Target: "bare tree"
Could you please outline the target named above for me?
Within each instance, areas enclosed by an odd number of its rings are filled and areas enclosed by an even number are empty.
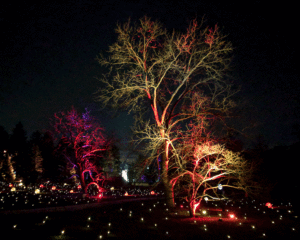
[[[199,124],[194,124],[182,134],[182,136],[176,146],[177,155],[174,155],[176,164],[173,168],[170,181],[176,193],[186,200],[189,204],[191,217],[195,215],[196,209],[200,207],[201,201],[206,197],[210,200],[220,200],[227,199],[231,195],[224,196],[223,191],[228,191],[233,189],[235,193],[239,192],[249,194],[256,194],[259,190],[259,186],[253,182],[252,177],[254,165],[246,161],[240,154],[227,149],[224,144],[220,143],[216,137],[207,132],[207,126],[202,122]]]
[[[61,148],[63,148],[64,155],[70,168],[75,170],[76,175],[79,179],[83,190],[86,194],[89,186],[93,184],[100,188],[99,184],[104,181],[104,176],[100,170],[95,163],[101,159],[101,153],[107,149],[107,144],[108,144],[104,135],[104,130],[96,120],[96,119],[91,116],[88,111],[82,114],[78,113],[74,108],[67,112],[62,112],[55,114],[54,123],[53,125],[60,140]],[[85,173],[88,173],[92,181],[86,185],[85,177]]]
[[[150,156],[148,163],[154,160],[158,161],[158,156],[161,160],[161,178],[165,188],[165,193],[169,207],[174,207],[174,194],[171,181],[172,180],[170,167],[177,163],[172,160],[177,153],[175,143],[178,139],[177,129],[182,128],[190,121],[195,122],[200,116],[206,119],[216,118],[220,119],[228,114],[233,105],[229,98],[233,93],[231,86],[226,75],[230,64],[232,48],[231,44],[227,42],[217,26],[213,28],[204,27],[203,20],[200,24],[195,20],[191,22],[185,33],[175,32],[169,33],[160,23],[145,17],[135,24],[131,24],[130,20],[122,25],[117,25],[116,32],[118,36],[117,40],[109,49],[109,58],[99,55],[98,60],[101,65],[110,67],[109,73],[99,80],[105,85],[99,90],[99,100],[105,105],[109,104],[117,108],[125,108],[136,113],[136,132],[141,134],[140,140],[147,140],[148,142],[146,150]],[[149,113],[153,116],[149,119]]]

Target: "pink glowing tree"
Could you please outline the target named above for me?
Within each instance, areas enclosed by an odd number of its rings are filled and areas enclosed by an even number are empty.
[[[176,193],[188,202],[191,216],[195,216],[196,211],[200,206],[201,202],[205,197],[209,200],[223,200],[231,195],[224,196],[221,190],[232,191],[249,194],[254,194],[259,190],[259,186],[252,181],[253,165],[248,162],[242,157],[240,153],[234,152],[226,148],[225,144],[220,143],[221,141],[214,135],[212,131],[208,131],[208,120],[203,118],[186,127],[184,133],[180,132],[178,135],[179,140],[175,149],[177,154],[173,154],[174,162],[177,162],[172,175],[170,177],[173,190]]]
[[[57,113],[55,114],[53,126],[54,126],[57,136],[60,141],[59,146],[62,150],[69,167],[75,174],[71,176],[71,178],[77,176],[81,184],[82,188],[87,195],[88,186],[95,185],[99,190],[104,180],[105,180],[98,163],[101,159],[101,155],[107,148],[108,144],[104,135],[104,130],[96,119],[92,117],[87,110],[81,114],[76,111],[74,107],[70,111]],[[91,180],[87,185],[85,178],[85,173],[89,174]]]

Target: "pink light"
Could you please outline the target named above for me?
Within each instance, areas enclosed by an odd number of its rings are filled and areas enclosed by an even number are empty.
[[[51,190],[56,190],[56,186],[52,186]]]
[[[125,192],[124,196],[128,196],[128,192]]]
[[[43,188],[45,186],[42,184],[41,183],[40,188]]]
[[[268,202],[264,205],[267,206],[268,208],[272,208],[272,204],[269,202]]]
[[[235,217],[235,215],[233,214],[229,214],[229,217],[232,219],[236,218]]]
[[[102,192],[101,194],[100,192],[98,195],[98,199],[99,197],[101,199],[103,196]]]
[[[150,192],[151,195],[155,195],[155,192],[153,191]]]

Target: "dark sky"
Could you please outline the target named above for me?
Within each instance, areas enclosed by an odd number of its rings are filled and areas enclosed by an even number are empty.
[[[0,101],[0,123],[9,133],[20,120],[29,136],[33,131],[47,129],[49,120],[55,112],[69,109],[73,105],[79,109],[90,108],[108,131],[116,131],[120,137],[127,137],[131,124],[130,117],[125,113],[118,118],[112,119],[110,115],[104,112],[99,112],[100,104],[94,102],[93,95],[99,86],[99,82],[95,77],[101,76],[101,68],[94,58],[102,51],[106,51],[116,38],[114,31],[117,22],[124,22],[130,17],[136,20],[146,15],[163,23],[167,28],[180,30],[186,28],[189,21],[195,17],[201,19],[204,14],[211,26],[218,24],[228,36],[235,49],[233,62],[236,68],[235,74],[242,89],[239,96],[248,101],[245,107],[249,119],[255,120],[259,125],[253,129],[254,134],[262,134],[269,145],[290,144],[297,139],[293,135],[295,126],[299,125],[299,95],[298,72],[296,72],[296,58],[298,54],[297,9],[296,3],[259,1],[169,1],[113,1],[92,1],[74,0],[72,1],[42,1],[36,4],[29,1],[9,1],[0,7],[1,40],[0,49],[0,76],[1,80]]]

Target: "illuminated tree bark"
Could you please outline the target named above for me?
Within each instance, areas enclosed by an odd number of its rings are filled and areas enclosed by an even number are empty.
[[[227,80],[226,73],[229,67],[230,57],[232,50],[231,44],[227,42],[217,27],[211,28],[205,27],[203,22],[199,24],[196,20],[192,21],[185,33],[174,32],[169,33],[160,24],[145,17],[135,24],[131,24],[130,20],[123,25],[118,25],[116,29],[118,39],[109,49],[110,56],[106,58],[101,55],[98,59],[101,65],[110,67],[111,71],[100,80],[105,85],[99,91],[99,101],[105,105],[109,104],[116,108],[125,108],[136,113],[136,133],[140,134],[139,142],[146,139],[148,147],[145,149],[150,157],[147,162],[156,161],[160,155],[162,162],[161,177],[165,187],[165,194],[168,200],[169,207],[174,207],[174,195],[171,181],[172,170],[177,164],[171,159],[176,152],[172,150],[172,145],[177,140],[176,129],[191,120],[195,121],[199,115],[204,116],[220,116],[226,114],[233,105],[229,98],[233,93]],[[150,110],[152,119],[146,117]],[[192,103],[201,105],[191,106]]]
[[[16,174],[14,173],[14,169],[12,161],[12,157],[8,152],[7,156],[7,160],[8,170],[10,178],[10,181],[13,182],[16,180]]]
[[[70,168],[74,168],[76,172],[76,175],[79,179],[83,190],[87,194],[88,185],[94,184],[100,189],[100,185],[104,180],[104,175],[99,171],[100,169],[95,165],[95,161],[99,161],[101,158],[101,153],[107,149],[107,142],[104,136],[104,130],[96,120],[95,118],[91,117],[88,111],[80,115],[73,107],[71,110],[65,113],[63,112],[55,114],[54,124],[53,125],[58,135],[58,139],[61,139],[60,144],[63,149],[65,157]],[[85,177],[85,173],[88,173],[93,182],[86,184]]]
[[[200,207],[201,202],[205,196],[210,200],[224,200],[228,198],[218,192],[218,187],[225,189],[231,188],[248,193],[253,191],[254,184],[251,181],[252,167],[238,154],[226,149],[224,146],[212,141],[203,142],[203,140],[200,145],[192,146],[191,152],[195,154],[192,156],[182,154],[183,158],[179,160],[183,163],[182,168],[178,169],[177,176],[172,179],[172,184],[176,187],[178,192],[184,192],[185,199],[189,204],[191,217],[195,215],[196,209]]]

